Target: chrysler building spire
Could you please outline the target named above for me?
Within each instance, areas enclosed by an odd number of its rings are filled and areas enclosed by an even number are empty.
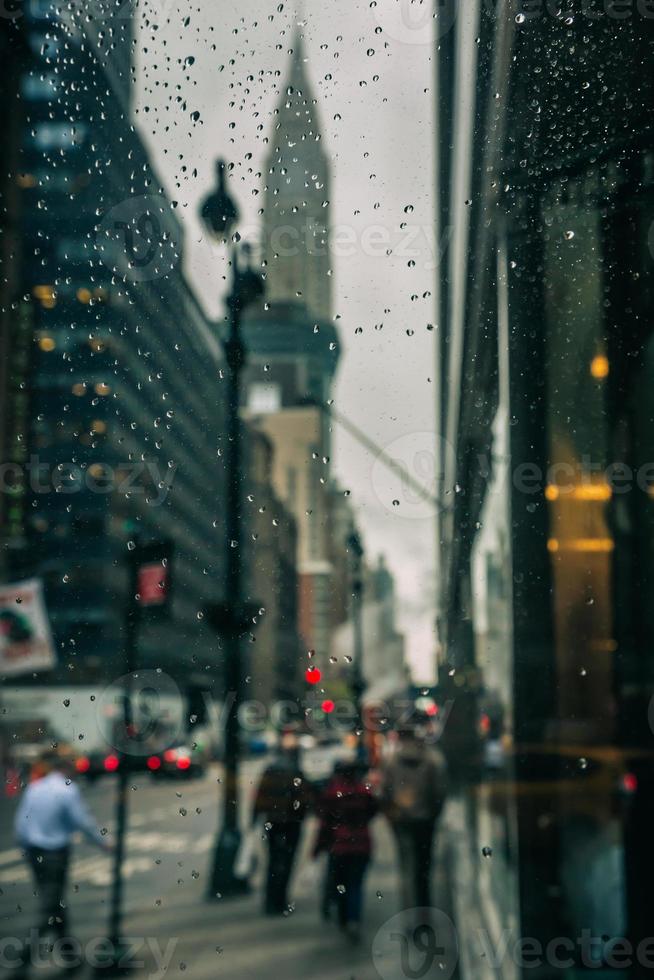
[[[290,69],[275,111],[266,168],[264,228],[264,245],[267,262],[267,299],[271,302],[292,302],[304,304],[312,319],[331,320],[331,288],[328,228],[329,222],[329,182],[328,161],[322,146],[317,107],[308,74],[302,34],[298,28],[294,37]]]

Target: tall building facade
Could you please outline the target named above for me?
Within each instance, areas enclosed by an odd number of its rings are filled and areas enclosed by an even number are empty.
[[[22,251],[20,237],[22,221],[19,163],[25,124],[20,97],[21,81],[29,57],[23,20],[20,16],[6,16],[0,24],[0,51],[4,68],[5,97],[0,108],[0,118],[3,135],[0,176],[0,266],[2,270],[0,281],[0,459],[3,464],[0,492],[0,578],[6,573],[8,553],[24,540],[26,513],[21,468],[26,461],[27,446],[22,437],[27,425],[29,409],[30,360],[32,352],[31,305],[23,299],[21,268]]]
[[[276,495],[292,513],[297,529],[298,627],[305,654],[310,651],[320,665],[327,665],[333,628],[333,564],[331,558],[331,495],[330,426],[326,407],[330,399],[340,351],[337,331],[331,320],[331,282],[328,232],[329,212],[329,172],[318,123],[316,101],[312,95],[302,37],[295,37],[289,75],[274,115],[264,190],[264,252],[266,260],[266,304],[245,314],[243,328],[248,357],[244,383],[243,409],[249,420],[268,438],[273,447],[272,478]]]
[[[246,598],[257,611],[257,624],[248,644],[242,644],[243,673],[247,677],[246,696],[267,706],[299,697],[302,689],[301,666],[301,645],[298,622],[297,527],[292,513],[282,502],[276,491],[272,473],[275,458],[273,442],[258,428],[249,426],[246,431],[247,484],[248,488],[245,517],[250,533],[246,542]]]
[[[444,461],[440,530],[440,639],[444,650],[440,676],[455,704],[444,735],[475,731],[477,718],[470,706],[491,698],[509,750],[510,770],[503,788],[482,782],[467,813],[473,841],[464,853],[481,855],[483,846],[492,848],[492,862],[479,858],[455,879],[475,882],[462,901],[459,924],[497,936],[506,927],[546,945],[554,937],[592,935],[627,938],[636,945],[648,933],[648,890],[654,868],[654,847],[646,824],[653,807],[651,700],[654,693],[651,614],[653,509],[651,400],[654,342],[650,312],[654,287],[651,230],[654,213],[654,145],[651,132],[652,76],[642,70],[654,57],[651,13],[641,6],[583,5],[581,11],[559,14],[546,4],[487,4],[473,0],[437,33],[438,236],[451,227],[448,254],[439,271],[439,433],[453,451]],[[551,962],[521,964],[506,956],[501,975],[553,976]],[[628,772],[629,800],[620,795],[620,773]],[[482,968],[467,958],[471,976]],[[581,968],[578,945],[571,965]]]
[[[126,560],[135,538],[166,541],[172,548],[172,607],[167,622],[143,619],[138,656],[140,666],[163,669],[185,690],[195,686],[221,692],[221,646],[205,615],[206,606],[223,599],[224,545],[224,390],[218,379],[224,364],[221,344],[183,275],[183,230],[129,116],[131,34],[104,22],[91,41],[79,24],[61,19],[49,5],[28,4],[22,21],[29,52],[19,83],[24,120],[21,157],[13,178],[21,190],[21,288],[30,318],[30,412],[23,420],[20,501],[26,513],[24,538],[13,550],[7,575],[43,577],[59,661],[47,684],[98,684],[117,676],[124,640],[123,625],[128,586]]]

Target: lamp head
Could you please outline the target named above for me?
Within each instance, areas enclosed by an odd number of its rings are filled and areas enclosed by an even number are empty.
[[[225,179],[227,167],[223,160],[217,160],[216,165],[217,188],[204,201],[201,207],[201,216],[206,229],[214,239],[222,240],[227,236],[239,217],[238,209],[234,201],[230,196],[225,185]]]

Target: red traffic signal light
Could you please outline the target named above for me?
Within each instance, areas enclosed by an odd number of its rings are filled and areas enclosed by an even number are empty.
[[[321,672],[316,666],[307,668],[305,675],[306,680],[310,685],[314,685],[320,682],[321,678]]]
[[[321,706],[322,710],[325,714],[329,714],[333,712],[335,707],[334,701],[330,699],[327,699],[323,701]]]

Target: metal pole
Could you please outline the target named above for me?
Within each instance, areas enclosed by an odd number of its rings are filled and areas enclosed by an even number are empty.
[[[352,613],[354,649],[354,666],[352,687],[357,707],[357,725],[359,733],[357,747],[357,753],[360,760],[365,762],[366,752],[364,726],[363,695],[365,690],[364,665],[363,610],[363,548],[358,534],[354,530],[348,540],[349,547],[352,553]]]
[[[118,772],[118,793],[116,805],[116,823],[111,902],[109,938],[112,945],[112,965],[117,965],[122,955],[122,908],[123,886],[122,867],[125,854],[125,841],[128,819],[128,754],[122,751]],[[133,723],[131,697],[132,675],[135,668],[140,607],[136,598],[137,587],[138,563],[133,557],[130,562],[129,575],[129,590],[125,621],[125,635],[123,665],[123,699],[122,710],[123,714],[124,738],[128,737]]]
[[[238,712],[242,691],[240,636],[242,631],[242,555],[241,472],[242,430],[240,416],[240,381],[245,355],[241,334],[241,285],[236,252],[232,250],[232,290],[228,299],[229,317],[229,336],[224,348],[228,372],[226,469],[227,473],[226,518],[226,571],[225,594],[231,606],[230,615],[224,629],[226,708],[222,818],[218,833],[210,884],[209,898],[247,891],[247,882],[234,876],[234,864],[240,843],[238,780],[240,745]]]

